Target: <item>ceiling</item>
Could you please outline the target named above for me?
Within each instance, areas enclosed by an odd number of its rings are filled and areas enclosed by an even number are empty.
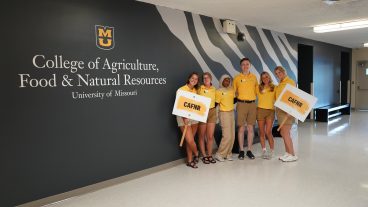
[[[350,48],[361,48],[363,43],[368,41],[368,28],[335,32],[323,33],[314,33],[312,27],[316,25],[330,23],[360,19],[368,19],[368,0],[341,0],[337,3],[332,5],[328,5],[319,0],[221,0],[140,0],[140,1],[191,12],[208,16],[224,19],[230,19],[235,20],[246,25],[250,25],[285,33],[342,46]]]

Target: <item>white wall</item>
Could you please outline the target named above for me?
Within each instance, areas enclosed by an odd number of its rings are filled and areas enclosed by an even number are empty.
[[[356,49],[353,49],[352,52],[352,61],[351,84],[351,104],[352,108],[355,108],[355,101],[356,83],[355,85],[356,79],[356,66],[358,61],[368,60],[368,48],[360,48]]]

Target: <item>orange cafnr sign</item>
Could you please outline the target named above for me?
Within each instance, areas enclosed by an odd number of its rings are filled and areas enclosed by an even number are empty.
[[[286,92],[282,95],[281,100],[284,103],[298,111],[301,115],[302,114],[308,113],[309,107],[310,109],[308,102],[302,98],[298,96],[290,91],[284,91]]]
[[[202,122],[206,122],[210,105],[211,101],[211,99],[207,97],[198,95],[196,94],[181,90],[180,89],[177,93],[175,102],[173,110],[173,114],[179,116],[183,117]]]
[[[182,96],[180,97],[179,98],[177,107],[181,110],[185,110],[190,112],[195,113],[201,116],[203,116],[205,113],[207,108],[206,107],[203,103],[196,101]]]
[[[276,101],[274,105],[278,108],[284,111],[290,115],[294,117],[303,122],[306,118],[310,112],[317,101],[317,98],[295,87],[290,85],[286,85],[286,86]]]

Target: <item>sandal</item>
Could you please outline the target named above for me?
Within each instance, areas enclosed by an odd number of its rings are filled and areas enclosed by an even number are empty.
[[[204,157],[201,159],[204,164],[210,164],[210,161],[208,157]]]
[[[190,161],[192,162],[188,162],[186,165],[189,167],[194,168],[198,168],[198,167],[194,161]]]
[[[208,156],[207,158],[209,162],[214,164],[215,162],[216,164],[216,160],[211,156]]]
[[[194,156],[193,159],[193,163],[194,161],[196,165],[199,161],[199,156]]]

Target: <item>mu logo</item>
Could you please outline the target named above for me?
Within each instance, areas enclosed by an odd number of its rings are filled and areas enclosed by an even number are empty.
[[[114,48],[114,43],[115,45],[114,38],[114,27],[104,26],[99,25],[95,25],[96,40],[96,44],[98,48],[105,50],[110,50]]]

